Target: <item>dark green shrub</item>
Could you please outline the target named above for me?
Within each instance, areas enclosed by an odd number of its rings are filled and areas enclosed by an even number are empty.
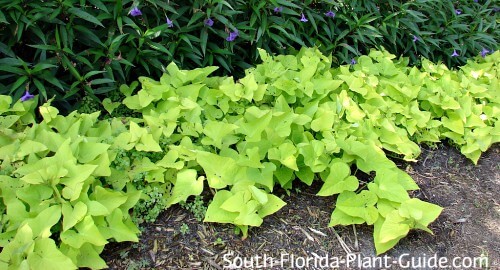
[[[257,47],[273,53],[285,53],[303,46],[318,46],[323,52],[333,54],[335,64],[349,63],[352,59],[367,52],[371,48],[385,48],[393,54],[409,56],[416,65],[422,56],[434,61],[442,61],[451,66],[464,64],[467,58],[478,54],[484,50],[495,51],[498,46],[499,31],[496,26],[498,8],[493,1],[432,1],[428,0],[406,1],[378,1],[370,0],[344,1],[226,0],[171,0],[167,1],[93,0],[40,1],[0,0],[0,93],[21,97],[26,90],[39,94],[40,99],[45,100],[55,96],[59,106],[73,109],[75,103],[87,95],[85,107],[92,108],[88,101],[97,100],[96,96],[115,91],[120,83],[131,81],[142,75],[159,77],[168,63],[173,61],[183,68],[191,68],[213,65],[220,66],[219,74],[230,73],[238,77],[258,60]],[[114,93],[114,101],[121,98]]]

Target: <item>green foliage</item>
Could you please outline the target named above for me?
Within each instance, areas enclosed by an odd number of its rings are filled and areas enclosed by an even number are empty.
[[[408,59],[399,59],[385,51],[371,51],[369,55],[359,57],[356,65],[331,68],[331,60],[313,49],[304,49],[295,56],[279,56],[272,58],[261,50],[262,64],[247,71],[245,77],[236,82],[231,78],[206,76],[214,69],[181,70],[172,63],[159,81],[140,77],[142,88],[135,94],[128,93],[123,103],[130,109],[141,112],[146,125],[150,132],[169,136],[168,153],[155,165],[177,170],[177,178],[174,182],[174,191],[179,180],[183,190],[170,194],[179,198],[169,200],[173,202],[183,201],[190,195],[198,195],[205,177],[209,186],[217,191],[206,212],[205,221],[235,224],[246,238],[250,226],[260,226],[264,217],[280,209],[285,203],[271,193],[276,183],[286,189],[291,189],[295,178],[309,184],[320,178],[324,183],[318,195],[325,196],[339,194],[330,226],[367,223],[375,226],[375,239],[378,254],[394,246],[411,229],[427,229],[427,225],[438,216],[442,208],[409,197],[408,190],[419,189],[411,177],[399,169],[386,155],[384,151],[390,151],[408,161],[416,160],[421,151],[416,143],[438,142],[446,137],[461,147],[462,152],[474,162],[479,158],[479,154],[500,139],[498,131],[498,75],[499,51],[476,62],[471,61],[459,71],[451,71],[441,64],[433,64],[424,58],[422,69],[408,67]],[[350,172],[353,166],[367,174],[374,173],[377,177],[364,189],[360,189],[359,180]],[[150,151],[156,148],[151,140]],[[392,231],[390,226],[400,228]]]
[[[36,100],[13,103],[9,96],[0,96],[0,171],[7,173],[0,176],[0,203],[2,212],[0,269],[74,269],[78,267],[103,268],[107,265],[99,256],[105,245],[112,239],[119,241],[138,241],[137,234],[138,230],[129,216],[129,210],[136,204],[141,194],[130,185],[118,185],[113,188],[107,180],[113,174],[110,168],[115,147],[109,143],[114,136],[111,122],[97,122],[98,113],[88,114],[72,113],[66,117],[58,115],[58,110],[48,104],[41,105],[38,109],[43,118],[42,122],[37,124],[34,120],[33,109],[36,105]]]
[[[180,226],[179,230],[182,235],[184,235],[190,232],[190,229],[188,225],[184,223]]]
[[[224,1],[203,0],[137,1],[126,0],[114,1],[92,0],[41,1],[0,0],[0,94],[10,94],[17,100],[27,90],[38,95],[43,102],[54,96],[58,108],[70,111],[84,96],[112,112],[119,84],[131,82],[141,76],[159,78],[170,61],[185,69],[215,65],[221,67],[221,73],[242,77],[245,69],[255,65],[259,58],[258,47],[272,53],[283,54],[305,46],[317,46],[326,55],[332,54],[334,65],[349,63],[351,59],[368,53],[368,48],[384,48],[393,54],[408,56],[412,62],[418,64],[422,55],[434,62],[442,61],[449,66],[463,65],[468,58],[478,55],[483,49],[494,51],[498,49],[499,35],[496,17],[498,9],[494,1],[482,1],[478,3],[469,0],[443,1],[343,1],[228,0]],[[133,17],[130,13],[133,7],[138,7],[143,15]],[[239,34],[232,42],[226,39],[236,30]],[[91,101],[86,99],[82,104],[85,113]],[[336,13],[333,18],[325,15],[328,11]],[[307,22],[300,21],[301,13],[307,18]],[[210,26],[204,22],[209,19],[214,23]],[[455,49],[459,56],[451,56]],[[275,12],[280,6],[282,11]]]
[[[193,200],[191,202],[181,201],[179,203],[180,206],[189,211],[193,214],[196,220],[200,222],[204,219],[207,209],[203,200],[203,196],[195,196]]]
[[[408,191],[418,189],[412,178],[387,157],[386,151],[412,162],[421,152],[416,143],[437,142],[446,138],[458,145],[463,153],[474,162],[490,145],[499,141],[499,77],[500,52],[470,62],[459,70],[448,70],[444,65],[422,60],[422,69],[408,66],[408,58],[399,59],[385,51],[372,50],[369,55],[358,57],[358,64],[333,68],[331,60],[316,49],[303,49],[295,56],[271,56],[260,50],[263,63],[246,71],[246,76],[236,82],[230,77],[209,77],[216,67],[182,70],[172,63],[166,67],[167,72],[157,81],[144,77],[139,78],[141,88],[134,93],[134,85],[119,88],[126,97],[117,110],[124,106],[140,117],[111,118],[98,122],[98,113],[86,114],[72,113],[65,117],[47,103],[37,108],[43,121],[35,123],[36,100],[13,103],[10,96],[0,96],[0,178],[0,208],[2,215],[0,264],[4,267],[59,268],[102,268],[106,265],[98,255],[108,240],[136,241],[138,231],[129,215],[129,208],[151,220],[163,208],[201,194],[207,184],[215,193],[203,219],[207,222],[232,223],[246,238],[250,227],[261,225],[264,218],[286,205],[283,200],[271,193],[276,185],[291,191],[294,180],[310,184],[314,181],[323,181],[319,196],[338,195],[329,225],[367,224],[374,226],[374,236],[377,253],[386,252],[412,229],[426,230],[442,209],[438,206],[409,197]],[[352,174],[354,169],[376,177],[360,189],[359,180]]]

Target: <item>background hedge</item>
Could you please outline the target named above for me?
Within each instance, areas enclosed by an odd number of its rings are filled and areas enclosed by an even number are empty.
[[[120,99],[117,89],[120,84],[130,82],[143,75],[159,78],[165,67],[171,60],[186,69],[212,65],[220,66],[219,74],[231,74],[240,78],[244,69],[254,65],[258,59],[257,47],[272,53],[289,53],[302,46],[318,46],[324,53],[333,54],[335,64],[349,63],[372,48],[385,48],[393,54],[408,56],[413,64],[418,65],[422,56],[436,62],[441,61],[450,66],[463,65],[468,57],[491,52],[498,49],[499,31],[496,24],[499,7],[496,1],[469,0],[451,1],[421,0],[411,1],[385,1],[363,0],[352,1],[218,0],[148,0],[140,1],[118,0],[50,0],[42,1],[0,0],[0,94],[8,94],[20,99],[26,89],[45,100],[55,97],[56,105],[69,111],[82,105],[87,106],[108,96],[115,100]]]

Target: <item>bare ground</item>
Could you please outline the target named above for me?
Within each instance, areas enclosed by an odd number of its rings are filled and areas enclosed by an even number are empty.
[[[498,200],[500,192],[500,146],[496,145],[483,155],[476,167],[454,148],[441,143],[436,150],[424,147],[418,163],[401,165],[416,181],[422,188],[411,195],[444,207],[443,214],[430,226],[435,235],[420,231],[413,231],[394,248],[373,261],[376,255],[372,237],[372,227],[364,225],[329,228],[328,224],[334,201],[333,197],[320,197],[314,196],[321,186],[316,184],[312,186],[300,185],[288,196],[282,197],[288,204],[277,213],[264,219],[262,226],[250,230],[249,238],[243,240],[235,234],[233,225],[210,224],[197,221],[191,213],[178,206],[174,206],[163,213],[155,223],[144,227],[139,243],[109,244],[102,254],[111,269],[222,269],[232,261],[239,266],[243,261],[235,258],[247,259],[248,265],[260,266],[264,269],[299,269],[303,262],[305,269],[339,269],[385,269],[380,260],[388,260],[389,269],[424,269],[442,269],[432,264],[435,258],[445,258],[449,267],[454,257],[460,257],[454,262],[466,266],[473,263],[472,257],[488,258],[489,266],[481,269],[500,269],[500,205]],[[318,259],[305,264],[304,259],[329,256],[330,267],[323,267],[326,259]],[[347,265],[347,253],[355,254],[354,261]],[[266,261],[259,257],[266,255]],[[413,265],[408,265],[414,257]],[[449,269],[458,269],[457,265]]]

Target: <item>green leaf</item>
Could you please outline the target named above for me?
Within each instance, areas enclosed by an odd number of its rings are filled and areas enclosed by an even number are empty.
[[[188,169],[177,172],[177,177],[172,192],[171,196],[167,199],[167,207],[177,203],[183,201],[185,202],[188,197],[192,195],[200,195],[203,190],[204,177],[202,176],[197,178],[197,174],[196,170]]]
[[[399,215],[398,211],[394,210],[386,215],[385,221],[383,223],[380,228],[378,239],[381,243],[385,243],[399,239],[407,235],[410,229],[410,227],[406,222],[407,219]]]
[[[259,216],[262,218],[269,215],[273,214],[279,210],[286,205],[286,203],[278,197],[272,194],[266,194],[267,196],[267,203],[264,204],[258,211]]]
[[[224,190],[220,190],[215,194],[213,199],[211,203],[209,204],[205,215],[204,222],[232,223],[233,223],[235,219],[238,215],[238,213],[232,212],[227,211],[221,208],[222,204],[234,195],[230,191]]]
[[[106,152],[110,145],[102,143],[87,142],[83,142],[79,144],[78,145],[78,151],[76,156],[79,162],[82,163],[87,163],[94,160],[100,155],[101,155]]]
[[[369,225],[373,224],[377,219],[379,215],[378,210],[374,206],[378,200],[376,195],[372,192],[367,190],[363,190],[358,194],[349,191],[345,191],[340,194],[337,199],[336,208],[348,215],[361,218]]]
[[[409,196],[406,190],[399,180],[399,176],[396,170],[399,169],[382,169],[377,171],[377,174],[375,178],[373,183],[369,183],[368,186],[369,190],[372,191],[380,198],[386,199],[395,202],[403,202],[409,199]]]
[[[29,264],[30,269],[53,269],[57,270],[59,269],[63,270],[70,269],[77,269],[77,266],[72,262],[70,258],[61,253],[52,239],[48,238],[40,238],[35,241],[33,252],[28,254],[27,260]]]
[[[107,208],[111,214],[114,210],[127,201],[127,196],[123,194],[120,192],[106,189],[98,185],[95,189],[94,193],[92,194],[93,199],[101,204]]]
[[[212,143],[209,143],[220,149],[222,148],[223,140],[224,138],[230,134],[232,134],[234,130],[238,129],[238,126],[233,124],[226,123],[217,121],[212,121],[208,120],[202,132],[212,140]]]
[[[382,227],[385,223],[385,219],[384,218],[380,218],[375,222],[374,227],[374,232],[373,234],[374,238],[374,242],[377,254],[378,255],[387,251],[395,246],[404,236],[405,235],[399,236],[391,240],[385,242],[381,242],[380,237],[380,232]]]
[[[426,202],[420,200],[416,198],[412,198],[402,203],[399,209],[399,214],[403,217],[415,220],[416,223],[414,227],[420,229],[424,230],[430,233],[433,233],[426,227],[439,216],[443,209],[443,208],[433,204]]]
[[[95,24],[100,26],[103,27],[105,26],[97,19],[97,18],[90,14],[82,10],[77,8],[72,7],[68,9],[68,12],[80,18]]]
[[[58,115],[59,111],[59,110],[49,105],[49,103],[47,103],[39,107],[39,111],[43,118],[47,123],[51,121]]]
[[[116,241],[121,242],[127,241],[138,242],[138,236],[137,238],[138,229],[134,226],[130,227],[122,221],[124,218],[121,209],[117,208],[110,215],[105,218],[109,226],[101,227],[98,229],[109,238],[114,238]]]
[[[234,183],[236,174],[238,170],[238,167],[234,159],[213,154],[208,152],[201,151],[196,154],[196,159],[199,164],[203,169],[206,175],[209,186],[216,189],[221,189],[225,187]]]
[[[293,144],[287,142],[282,144],[277,148],[273,148],[269,150],[268,154],[268,158],[271,160],[277,160],[287,167],[293,170],[298,171],[298,168],[296,162],[296,156],[297,150]]]
[[[65,231],[73,227],[85,217],[87,213],[87,207],[84,203],[79,201],[73,206],[72,206],[68,203],[64,203],[62,204],[63,226],[63,231]]]
[[[358,188],[359,184],[358,179],[354,176],[350,176],[350,170],[349,166],[345,163],[341,161],[337,160],[338,161],[333,161],[330,167],[330,173],[325,181],[325,182],[320,190],[317,194],[319,196],[330,196],[334,194],[338,194],[344,191],[354,191]]]
[[[27,221],[32,230],[33,236],[43,238],[47,238],[52,235],[51,228],[60,221],[61,213],[61,205],[54,205],[47,208],[42,211],[34,218]]]
[[[464,121],[461,119],[459,115],[453,112],[449,112],[447,113],[448,117],[442,117],[442,125],[452,131],[461,135],[464,135]]]
[[[96,226],[92,217],[87,215],[82,221],[75,226],[76,231],[72,229],[65,231],[60,234],[61,241],[66,244],[74,248],[81,248],[85,243],[90,243],[96,246],[103,246],[108,243],[102,235],[99,230]]]

